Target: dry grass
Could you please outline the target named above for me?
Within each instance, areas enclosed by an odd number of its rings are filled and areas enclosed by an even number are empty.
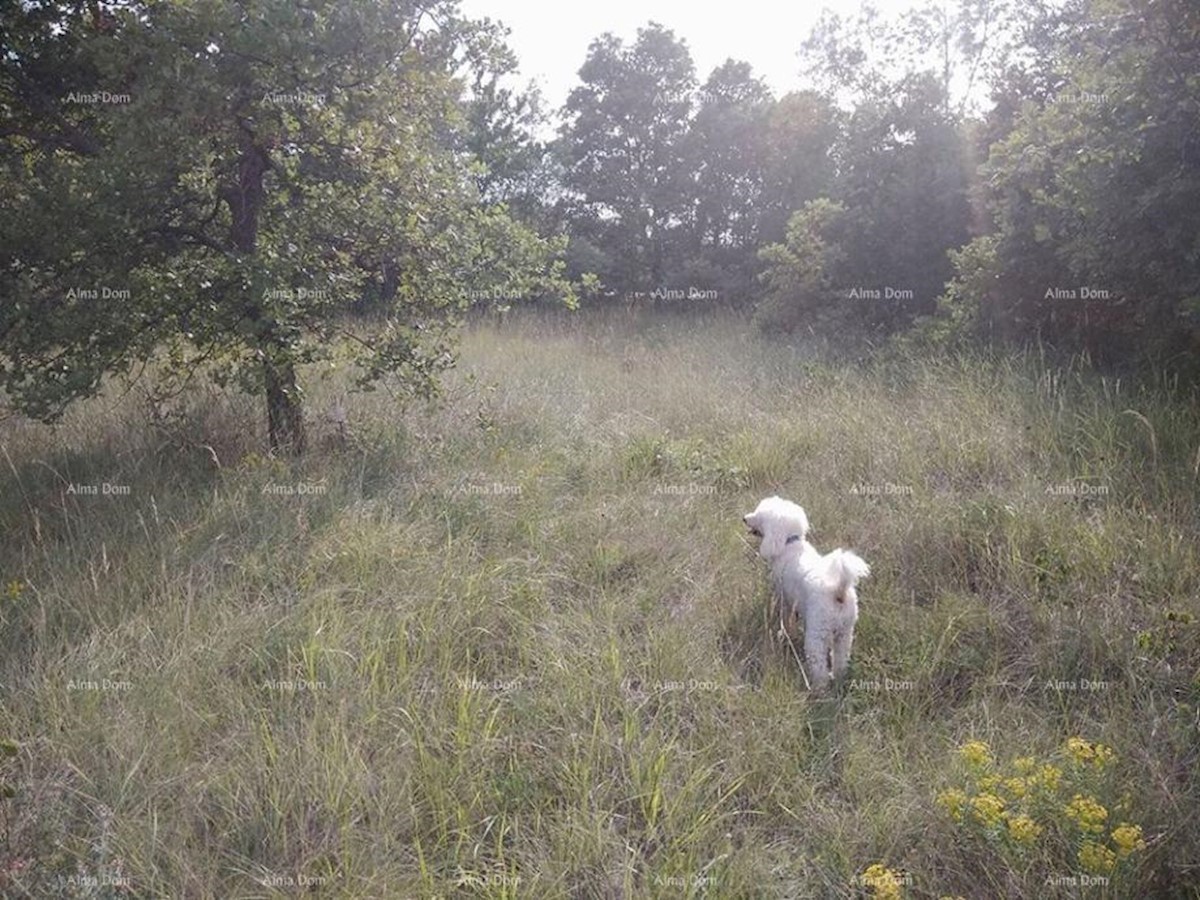
[[[316,450],[294,466],[262,458],[257,405],[200,389],[153,418],[135,390],[85,403],[55,429],[9,421],[0,440],[0,735],[20,743],[0,772],[16,795],[0,803],[0,892],[7,896],[344,897],[847,897],[873,894],[860,876],[875,861],[904,872],[907,896],[1077,896],[1077,836],[1053,830],[1021,858],[957,829],[933,800],[952,780],[956,746],[979,737],[1004,754],[1047,753],[1074,734],[1112,746],[1129,819],[1142,825],[1149,847],[1122,864],[1096,896],[1192,896],[1195,889],[1200,585],[1197,471],[1200,413],[1176,388],[1106,381],[1078,367],[1054,368],[1032,358],[831,360],[757,337],[739,322],[529,318],[471,329],[441,406],[400,410],[385,392],[347,398],[348,436],[322,417],[344,394],[340,371],[308,378]],[[739,515],[775,491],[807,507],[818,547],[854,546],[870,563],[850,684],[825,701],[804,694],[792,657],[768,635],[765,577],[741,533]],[[128,486],[128,494],[71,495],[67,485]]]

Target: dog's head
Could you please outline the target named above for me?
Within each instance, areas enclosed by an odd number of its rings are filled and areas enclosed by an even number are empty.
[[[752,534],[760,538],[759,556],[768,561],[772,561],[781,556],[791,544],[803,544],[809,529],[808,519],[803,508],[792,502],[776,496],[761,500],[754,512],[745,515],[743,519]]]

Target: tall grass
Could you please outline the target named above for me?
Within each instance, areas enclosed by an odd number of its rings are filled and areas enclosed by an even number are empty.
[[[1200,410],[1177,384],[1116,380],[1032,356],[836,359],[760,338],[735,320],[525,318],[471,328],[441,404],[400,409],[387,392],[346,396],[341,371],[308,374],[315,451],[296,464],[263,457],[257,406],[198,387],[169,410],[117,385],[52,428],[9,420],[0,443],[0,735],[19,745],[0,767],[13,796],[0,802],[0,894],[18,897],[627,897],[1078,896],[1197,896],[1200,616]],[[1101,881],[1082,882],[1077,837],[1048,809],[1040,839],[1022,852],[950,818],[935,797],[961,780],[959,745],[985,740],[995,756],[1049,757],[1072,735],[1112,747],[1122,818],[1141,826],[1146,843]],[[850,681],[821,700],[804,692],[793,654],[773,634],[765,575],[740,526],[740,514],[776,491],[807,507],[818,548],[853,547],[869,561]],[[863,875],[876,862],[898,877],[888,883]],[[340,404],[346,426],[324,417]]]

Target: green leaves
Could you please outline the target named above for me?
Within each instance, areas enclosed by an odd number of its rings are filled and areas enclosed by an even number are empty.
[[[325,354],[337,318],[367,300],[402,321],[444,320],[474,292],[501,290],[512,295],[570,291],[553,266],[554,247],[512,221],[503,206],[482,204],[472,182],[472,158],[462,152],[463,86],[456,74],[465,55],[499,109],[509,102],[496,85],[513,61],[492,29],[458,18],[451,0],[417,6],[406,3],[260,0],[233,5],[190,1],[132,7],[101,34],[66,3],[14,24],[14,51],[0,86],[0,103],[19,112],[0,146],[7,197],[0,233],[0,290],[8,300],[0,310],[0,383],[21,410],[50,419],[72,400],[95,391],[103,375],[170,346],[169,359],[183,378],[204,359],[254,366],[268,354],[283,370]],[[381,376],[388,360],[405,369],[418,351],[399,355],[365,340],[366,371]],[[45,93],[59,84],[126,98],[81,106]]]
[[[684,160],[684,146],[695,83],[693,63],[685,44],[669,30],[653,23],[639,30],[635,43],[628,47],[610,33],[593,42],[580,73],[582,84],[570,93],[565,109],[566,120],[557,149],[564,168],[564,184],[573,197],[576,212],[574,228],[578,235],[602,245],[615,266],[600,274],[607,284],[623,290],[653,291],[660,286],[667,271],[674,223],[688,218],[688,170]]]
[[[960,257],[958,274],[948,296],[981,310],[971,321],[983,330],[1026,339],[1033,335],[1073,349],[1087,348],[1094,357],[1124,358],[1187,351],[1200,327],[1187,300],[1200,292],[1194,236],[1200,231],[1200,157],[1192,137],[1200,96],[1197,79],[1179,75],[1200,68],[1200,53],[1187,35],[1200,21],[1192,8],[1169,3],[1146,7],[1128,0],[1106,3],[1078,0],[1061,13],[1045,13],[1028,24],[1026,40],[1045,49],[1032,72],[1013,78],[1000,93],[998,110],[1016,110],[1005,134],[994,144],[983,172],[989,209],[995,224],[993,278],[980,280],[972,257]]]
[[[847,277],[844,267],[845,257],[843,246],[846,211],[842,206],[823,198],[807,203],[789,222],[786,242],[763,247],[759,254],[766,267],[762,277],[768,289],[756,311],[756,321],[760,328],[790,332],[798,327],[813,328],[843,319],[848,305],[836,295],[837,285]]]

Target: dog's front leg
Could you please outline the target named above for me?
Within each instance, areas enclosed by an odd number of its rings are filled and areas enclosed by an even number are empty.
[[[799,638],[798,616],[793,604],[784,598],[778,598],[777,608],[780,624],[780,633],[794,643]]]

